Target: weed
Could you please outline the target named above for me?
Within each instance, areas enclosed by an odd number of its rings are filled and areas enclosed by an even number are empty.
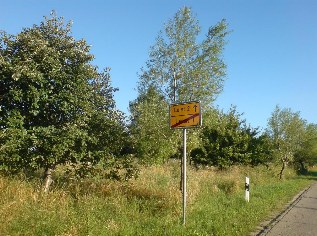
[[[97,235],[247,235],[262,221],[274,211],[278,210],[299,191],[311,183],[314,176],[297,177],[294,172],[289,171],[285,180],[279,181],[276,175],[278,168],[274,167],[234,167],[225,171],[210,169],[198,170],[188,167],[188,204],[186,228],[181,225],[181,193],[179,189],[179,163],[174,162],[161,166],[153,166],[141,168],[139,178],[125,182],[121,182],[99,179],[86,179],[81,181],[68,179],[62,176],[58,178],[52,191],[48,194],[43,194],[40,190],[40,183],[29,178],[0,177],[0,229],[1,235],[62,235],[66,236]],[[244,182],[245,176],[249,176],[251,181],[250,202],[246,203],[244,199]]]

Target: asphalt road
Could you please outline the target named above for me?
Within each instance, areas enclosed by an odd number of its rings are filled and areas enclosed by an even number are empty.
[[[275,236],[279,235],[288,236],[308,236],[312,235],[317,236],[317,181],[308,189],[301,194],[286,211],[279,216],[273,224],[273,226],[263,234],[260,235]]]

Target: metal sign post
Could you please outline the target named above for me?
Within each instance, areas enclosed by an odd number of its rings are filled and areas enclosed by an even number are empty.
[[[187,184],[186,161],[186,154],[187,150],[186,150],[187,128],[192,128],[201,126],[202,122],[201,109],[200,102],[196,101],[192,101],[188,102],[180,103],[170,105],[170,128],[175,129],[179,128],[183,129],[183,153],[181,171],[182,169],[181,183],[182,189],[181,187],[182,193],[183,203],[182,207],[183,213],[183,226],[186,222],[186,213],[187,191],[187,187],[186,189]]]
[[[182,186],[183,204],[183,225],[185,225],[186,221],[186,199],[187,195],[186,184],[187,186],[186,177],[186,137],[186,128],[184,128],[183,131],[183,167],[182,165],[183,171]]]

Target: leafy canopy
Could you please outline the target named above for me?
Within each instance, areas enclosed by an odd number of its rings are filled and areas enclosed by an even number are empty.
[[[201,134],[202,143],[201,147],[194,149],[191,153],[192,161],[197,165],[213,165],[222,168],[226,168],[236,164],[251,165],[266,164],[270,159],[270,141],[266,135],[259,135],[259,129],[254,129],[247,125],[245,120],[241,118],[242,114],[237,113],[235,106],[231,108],[227,114],[221,111],[213,110],[209,110],[208,113],[209,122],[205,125]]]
[[[178,11],[174,17],[166,24],[164,33],[160,32],[156,40],[156,44],[150,48],[149,59],[146,63],[146,68],[142,68],[140,78],[138,89],[140,94],[144,94],[150,87],[154,87],[168,102],[174,101],[174,82],[176,82],[175,92],[177,101],[201,100],[206,106],[211,104],[217,95],[222,91],[224,79],[226,72],[226,66],[222,58],[222,55],[225,43],[225,38],[228,34],[226,21],[222,20],[214,26],[210,27],[205,39],[199,43],[197,39],[200,32],[200,27],[197,19],[193,16],[190,8],[184,7]]]
[[[144,68],[142,68],[139,76],[138,91],[139,94],[137,99],[131,103],[130,107],[131,117],[131,127],[137,155],[143,158],[150,158],[155,162],[164,160],[176,154],[181,143],[180,133],[176,131],[171,131],[169,127],[169,113],[168,108],[169,104],[175,101],[181,102],[183,101],[200,100],[204,107],[208,107],[222,90],[226,71],[226,66],[222,58],[222,55],[225,43],[225,38],[228,34],[226,21],[222,20],[214,26],[210,27],[205,39],[198,43],[198,37],[200,33],[200,28],[198,20],[193,15],[190,8],[184,7],[177,12],[166,24],[164,30],[160,32],[154,45],[150,48],[149,57]],[[199,131],[190,131],[188,143],[189,150],[198,145],[199,141],[198,135]]]
[[[111,86],[109,68],[99,73],[97,67],[92,65],[93,56],[90,52],[90,48],[85,40],[77,40],[71,36],[71,23],[65,24],[63,18],[58,18],[54,12],[50,17],[45,17],[44,21],[30,28],[26,28],[16,35],[11,35],[1,32],[0,43],[0,126],[1,130],[0,139],[0,167],[9,170],[17,170],[25,168],[37,169],[42,167],[46,168],[60,164],[96,163],[107,158],[113,160],[114,156],[120,154],[124,141],[126,132],[123,120],[123,114],[116,110],[113,95],[116,89]]]
[[[286,162],[293,161],[294,155],[301,147],[303,143],[305,134],[306,125],[306,121],[301,118],[299,112],[294,112],[289,108],[281,108],[277,105],[268,121],[268,125],[267,132],[273,141],[276,155],[283,161]]]

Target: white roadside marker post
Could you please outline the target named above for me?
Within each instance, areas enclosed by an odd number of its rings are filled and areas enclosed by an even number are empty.
[[[249,177],[246,177],[245,180],[245,199],[248,203],[249,202],[250,196],[250,181]]]

